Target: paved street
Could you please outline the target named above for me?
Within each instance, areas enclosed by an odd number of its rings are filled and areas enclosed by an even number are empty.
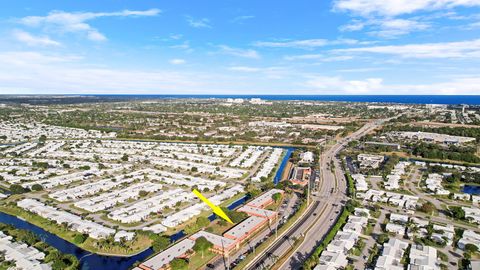
[[[350,140],[359,138],[368,133],[386,120],[376,120],[365,125],[361,128],[347,137],[342,139],[330,148],[323,152],[320,158],[320,170],[321,182],[317,191],[312,192],[312,205],[308,212],[297,224],[293,230],[288,230],[285,237],[281,237],[269,248],[261,255],[256,258],[248,265],[247,269],[270,269],[274,266],[275,269],[298,269],[315,248],[319,245],[326,234],[335,223],[337,218],[340,214],[341,208],[346,199],[346,182],[340,162],[336,156]],[[292,237],[297,238],[303,236],[303,241],[297,249],[290,253],[282,265],[276,264],[276,258],[284,258],[286,253],[291,250],[291,241]],[[334,165],[333,172],[328,168],[332,161]]]

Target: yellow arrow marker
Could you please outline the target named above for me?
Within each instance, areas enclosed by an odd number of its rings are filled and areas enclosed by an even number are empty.
[[[233,224],[233,223],[227,215],[221,208],[222,207],[217,206],[211,202],[198,191],[199,190],[194,189],[193,192],[197,197],[198,197],[212,209],[214,213],[215,214],[220,217]]]

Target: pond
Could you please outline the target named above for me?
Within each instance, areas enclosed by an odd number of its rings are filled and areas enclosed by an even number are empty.
[[[462,192],[473,195],[480,195],[480,186],[478,185],[464,185],[462,189]]]

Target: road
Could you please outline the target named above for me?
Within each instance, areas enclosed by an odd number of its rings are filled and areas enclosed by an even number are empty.
[[[320,243],[331,227],[335,224],[343,205],[347,198],[347,191],[346,180],[340,162],[337,158],[337,154],[342,150],[349,141],[360,138],[371,131],[384,123],[386,120],[376,120],[368,123],[358,130],[337,142],[337,143],[321,154],[319,164],[321,183],[317,190],[313,191],[311,197],[312,203],[307,211],[293,227],[288,230],[261,254],[256,257],[247,265],[246,269],[299,269],[303,263]],[[289,252],[292,247],[292,238],[304,239],[294,252]],[[278,257],[284,260],[282,264],[277,263]],[[328,165],[334,163],[333,169]]]

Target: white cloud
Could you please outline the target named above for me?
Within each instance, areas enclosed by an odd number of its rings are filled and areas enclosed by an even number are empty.
[[[395,38],[401,35],[405,35],[413,32],[426,30],[431,28],[432,23],[436,20],[443,20],[447,19],[454,20],[464,20],[472,16],[458,16],[452,9],[458,7],[469,7],[480,6],[480,0],[335,0],[333,10],[347,12],[357,17],[349,23],[339,27],[339,31],[358,31],[367,29],[366,32],[377,37],[390,38]],[[413,13],[424,12],[411,18],[404,18],[409,15],[413,17]],[[361,21],[357,18],[362,17]]]
[[[189,41],[185,41],[180,44],[172,45],[171,44],[170,48],[184,50],[188,52],[192,52],[193,50],[190,45],[190,42]]]
[[[20,30],[16,30],[12,33],[14,37],[14,38],[21,42],[26,44],[30,46],[59,46],[62,45],[58,42],[51,39],[47,36],[34,36],[27,32]]]
[[[4,52],[0,53],[0,62],[7,65],[18,66],[35,66],[51,64],[56,64],[70,62],[74,62],[83,59],[83,57],[75,55],[66,55],[44,54],[33,51],[22,51],[18,52],[14,51],[12,52]]]
[[[462,77],[454,78],[448,81],[428,84],[385,84],[383,78],[369,78],[358,80],[349,80],[338,76],[334,77],[315,75],[308,75],[303,86],[312,89],[310,93],[337,94],[369,94],[404,95],[420,94],[453,95],[473,95],[478,94],[478,89],[480,89],[480,77]]]
[[[172,59],[168,62],[171,64],[176,65],[181,65],[186,63],[186,60],[182,59]]]
[[[339,39],[335,40],[319,39],[306,39],[302,40],[295,40],[273,41],[259,41],[254,43],[253,45],[259,47],[285,48],[306,49],[308,50],[331,45],[350,45],[369,44],[372,42],[366,41],[360,41],[353,39]]]
[[[476,22],[475,22],[468,25],[468,28],[471,29],[475,29],[480,28],[480,21]]]
[[[323,62],[327,62],[344,61],[349,60],[353,58],[354,57],[350,55],[332,56],[321,54],[304,54],[300,55],[293,55],[285,56],[284,59],[289,61],[304,60],[314,60]]]
[[[100,12],[96,13],[92,12],[76,12],[52,11],[46,16],[28,16],[20,19],[19,22],[30,27],[42,27],[45,29],[52,29],[55,31],[80,33],[84,33],[88,39],[95,41],[102,41],[106,40],[106,37],[96,29],[86,22],[103,17],[130,17],[153,16],[158,15],[161,11],[158,9],[150,9],[143,11],[137,11],[125,10],[117,12]]]
[[[454,78],[453,80],[445,82],[441,82],[430,84],[404,85],[395,86],[391,87],[391,88],[394,93],[413,94],[411,93],[420,94],[430,94],[453,95],[478,95],[480,87],[480,77],[466,77]]]
[[[181,34],[172,34],[168,37],[173,40],[178,40],[182,38],[184,36]]]
[[[350,23],[342,26],[340,26],[339,30],[343,32],[347,32],[358,31],[363,30],[366,25],[366,23],[359,20],[352,20]]]
[[[278,41],[271,42],[265,41],[261,41],[254,43],[255,46],[260,47],[264,47],[285,48],[296,48],[309,49],[313,48],[326,46],[328,44],[328,40],[324,39],[309,39],[305,40],[300,40]]]
[[[395,38],[401,35],[408,34],[412,32],[424,30],[430,28],[430,22],[423,22],[416,19],[407,19],[385,18],[380,18],[378,19],[370,19],[362,21],[355,19],[350,23],[346,25],[341,26],[339,30],[344,32],[348,31],[350,32],[364,30],[368,27],[369,34],[380,37],[387,38]]]
[[[93,41],[106,41],[107,39],[104,35],[97,31],[89,31],[87,34],[88,39],[92,40]]]
[[[243,16],[238,16],[232,19],[231,21],[232,23],[236,23],[241,24],[248,20],[255,18],[255,16],[251,15],[241,15]]]
[[[161,93],[165,91],[172,93],[179,91],[187,92],[202,88],[210,81],[216,81],[207,74],[166,71],[160,70],[136,70],[89,66],[79,60],[83,59],[77,56],[51,55],[34,52],[0,52],[0,94],[27,93],[133,93]]]
[[[293,71],[288,68],[284,67],[279,67],[275,66],[269,67],[261,67],[239,66],[232,66],[227,68],[228,70],[237,72],[238,73],[252,73],[248,75],[251,76],[255,76],[252,74],[261,74],[264,78],[277,80],[278,79],[283,79],[290,75],[294,73]]]
[[[435,43],[413,44],[400,45],[380,46],[353,48],[332,50],[333,52],[340,53],[362,53],[385,54],[393,55],[405,58],[480,58],[480,39],[455,42]]]
[[[146,70],[113,68],[106,66],[101,67],[88,65],[82,57],[75,55],[46,54],[33,52],[0,52],[0,94],[39,94],[43,93],[58,94],[62,93],[79,94],[85,93],[96,94],[125,94],[134,92],[140,94],[239,94],[290,94],[293,88],[299,94],[477,94],[480,87],[480,77],[476,75],[443,78],[432,83],[404,84],[388,84],[385,79],[377,76],[369,76],[352,78],[320,76],[315,74],[306,76],[301,72],[284,67],[263,67],[235,66],[227,67],[232,73],[217,71],[197,71],[193,72],[150,69]]]
[[[224,45],[220,45],[218,46],[220,50],[219,53],[235,56],[245,58],[257,59],[261,57],[260,56],[257,51],[251,49],[247,49],[235,48]]]
[[[194,18],[190,16],[186,16],[187,21],[189,25],[195,28],[212,28],[211,23],[210,25],[210,20],[207,18],[194,19]]]
[[[384,19],[380,20],[370,23],[376,25],[376,29],[375,29],[369,33],[379,37],[390,38],[394,38],[398,36],[408,34],[415,31],[419,31],[427,29],[430,27],[430,24],[425,22],[421,22],[411,19]]]
[[[460,6],[467,7],[480,6],[480,0],[336,0],[334,3],[334,10],[351,12],[363,16],[377,15],[384,16],[396,16],[404,14],[410,14],[419,11],[430,11],[444,9],[448,9]]]
[[[379,78],[370,78],[363,80],[345,80],[340,77],[316,76],[309,76],[304,86],[328,92],[338,92],[350,94],[360,94],[373,93],[381,89],[383,80]]]
[[[227,68],[232,71],[245,72],[257,72],[261,70],[260,68],[244,66],[234,66]]]

